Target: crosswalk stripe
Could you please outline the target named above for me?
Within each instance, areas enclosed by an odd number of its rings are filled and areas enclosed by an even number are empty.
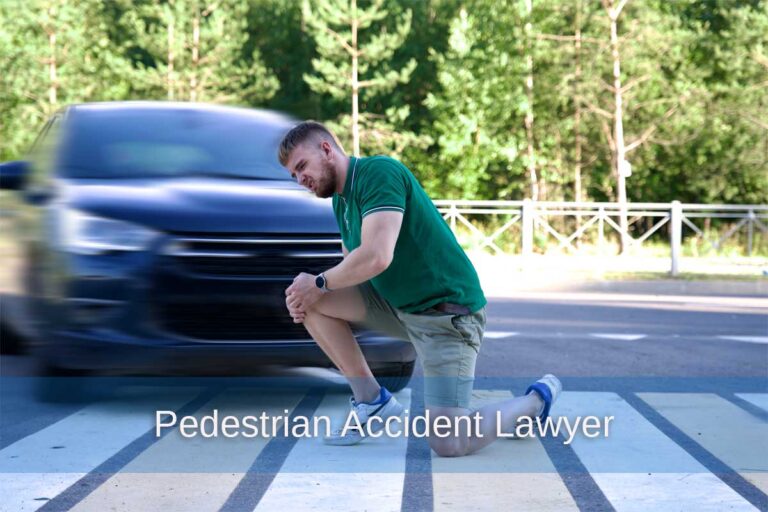
[[[636,410],[615,393],[603,392],[563,392],[554,414],[574,419],[579,416],[614,417],[608,437],[588,438],[577,433],[570,445],[592,477],[616,510],[680,510],[682,495],[688,509],[697,510],[754,510],[753,506],[709,471],[672,440],[657,429]]]
[[[117,502],[126,510],[163,511],[176,509],[218,510],[236,487],[260,452],[270,440],[267,436],[225,438],[220,431],[217,437],[204,438],[199,435],[186,439],[175,428],[132,461],[119,473],[113,476],[72,510],[79,512],[107,510]],[[259,416],[264,412],[271,417],[281,416],[295,407],[302,394],[274,392],[258,396],[258,406],[254,404],[254,394],[258,392],[251,389],[229,389],[193,414],[199,419],[217,409],[221,416],[243,417],[247,415]]]
[[[634,341],[645,338],[647,336],[644,334],[632,334],[596,333],[592,333],[591,336],[594,337],[606,339],[614,339],[626,341]]]
[[[741,475],[764,493],[768,492],[768,425],[752,415],[721,397],[714,394],[698,393],[638,393],[639,397],[650,405],[682,431]]]
[[[515,504],[515,509],[532,510],[579,510],[539,440],[530,439],[517,441],[506,439],[500,439],[468,457],[454,458],[442,458],[432,454],[434,501],[435,508],[439,510],[497,510],[500,504]],[[474,391],[471,406],[473,410],[488,404],[512,398],[512,394],[507,391]]]
[[[649,393],[565,392],[553,410],[554,417],[614,416],[609,437],[589,439],[578,433],[569,447],[615,510],[679,510],[682,505],[693,510],[755,510],[754,493],[768,492],[768,427],[757,408],[768,411],[768,393],[740,393],[720,396],[702,393]],[[57,422],[0,450],[0,511],[34,510],[51,501],[132,441],[154,428],[154,410],[178,408],[200,393],[198,389],[177,388],[163,395],[134,400],[117,400],[90,405]],[[116,507],[127,510],[221,510],[270,440],[263,438],[184,438],[175,430],[156,441],[80,501],[74,500],[72,510],[83,512],[107,510]],[[404,502],[404,476],[408,438],[383,436],[354,447],[335,447],[322,444],[322,436],[298,439],[256,506],[256,510],[398,510]],[[497,510],[501,504],[515,504],[516,508],[543,510],[576,510],[589,504],[566,484],[540,439],[514,441],[501,439],[467,458],[441,458],[431,453],[433,505],[436,510]],[[193,414],[199,418],[217,408],[220,415],[281,415],[294,408],[303,394],[296,392],[272,392],[255,397],[252,390],[230,389]],[[687,436],[739,474],[744,486],[754,485],[752,496],[727,478],[718,478],[719,471],[679,439]],[[326,395],[314,416],[343,417],[349,408],[346,395]],[[472,408],[513,397],[506,390],[474,391]],[[411,402],[409,389],[395,394],[407,409]],[[349,489],[365,489],[365,493],[352,493]]]
[[[68,488],[125,446],[154,427],[154,411],[159,408],[166,409],[177,409],[199,393],[199,389],[181,388],[171,389],[159,395],[153,389],[151,395],[135,398],[135,391],[141,393],[141,389],[131,388],[118,392],[134,396],[131,400],[119,397],[109,401],[90,405],[31,435],[21,439],[0,451],[0,467],[4,476],[0,481],[0,493],[3,497],[0,507],[6,511],[35,510]]]
[[[489,339],[499,339],[516,336],[520,333],[517,332],[501,331],[485,331],[482,338]]]
[[[717,337],[724,340],[763,344],[768,344],[768,336],[719,336]]]
[[[389,437],[385,434],[378,438],[370,438],[355,446],[347,447],[325,445],[321,436],[299,440],[284,463],[281,472],[276,477],[256,508],[259,511],[282,511],[289,510],[314,511],[335,510],[399,510],[401,505],[407,441],[405,436]],[[327,396],[314,414],[333,418],[345,418],[349,410],[348,396],[335,394]],[[394,394],[407,410],[410,406],[410,389]]]
[[[736,393],[736,396],[751,403],[767,412],[768,412],[768,393]]]

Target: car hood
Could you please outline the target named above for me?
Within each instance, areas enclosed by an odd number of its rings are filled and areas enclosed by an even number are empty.
[[[184,233],[297,233],[337,234],[338,230],[333,213],[330,199],[319,199],[293,182],[280,181],[201,178],[177,178],[173,179],[119,180],[68,180],[60,182],[61,200],[67,206],[101,216],[128,221],[168,232]]]

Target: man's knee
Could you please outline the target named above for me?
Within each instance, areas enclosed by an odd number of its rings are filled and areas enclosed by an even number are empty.
[[[305,310],[305,316],[303,322],[306,328],[312,329],[314,326],[322,329],[324,325],[328,325],[328,320],[337,323],[341,322],[345,324],[350,324],[347,320],[333,316],[328,315],[324,310],[313,305]]]
[[[319,320],[323,319],[325,315],[319,311],[320,310],[313,305],[306,309],[305,308],[304,314],[305,314],[303,322],[305,326],[311,327]]]
[[[452,435],[444,438],[438,438],[433,436],[429,437],[429,444],[432,450],[440,457],[459,457],[467,454],[468,440]]]

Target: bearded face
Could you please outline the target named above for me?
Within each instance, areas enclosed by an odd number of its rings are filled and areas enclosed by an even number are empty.
[[[334,172],[330,163],[323,161],[320,174],[314,185],[314,192],[317,197],[324,198],[328,198],[332,196],[335,190],[337,185],[335,172]]]
[[[302,186],[321,198],[330,198],[337,189],[337,177],[327,147],[325,151],[320,148],[306,143],[295,147],[286,166],[294,179]]]

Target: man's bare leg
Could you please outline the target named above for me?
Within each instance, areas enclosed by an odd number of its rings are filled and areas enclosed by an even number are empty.
[[[366,311],[362,297],[356,288],[347,288],[327,293],[307,311],[303,324],[312,337],[345,377],[349,383],[356,401],[360,402],[374,400],[379,394],[381,388],[375,379],[349,326],[349,322],[360,322],[365,319]]]
[[[439,456],[453,457],[471,454],[496,440],[498,431],[512,433],[519,417],[534,417],[545,403],[535,392],[522,397],[517,397],[501,402],[484,406],[475,411],[458,407],[445,407],[427,406],[432,422],[438,416],[445,416],[452,419],[452,425],[456,424],[453,418],[469,416],[474,416],[475,412],[480,412],[479,431],[475,432],[468,432],[465,422],[459,422],[460,428],[458,432],[453,432],[448,437],[440,438],[433,435],[428,438],[430,446]],[[500,414],[500,420],[497,427],[497,410]],[[475,422],[469,422],[473,427]]]

